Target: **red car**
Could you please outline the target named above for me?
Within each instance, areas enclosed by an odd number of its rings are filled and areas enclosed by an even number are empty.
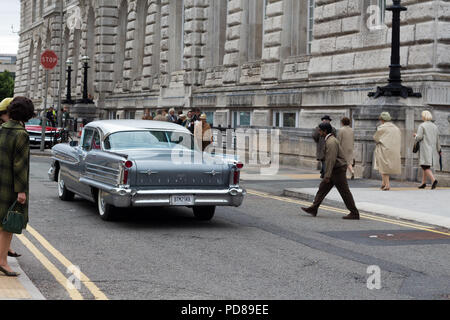
[[[57,144],[65,141],[64,137],[65,137],[67,132],[64,128],[60,128],[52,127],[50,122],[48,120],[47,125],[45,133],[45,147],[50,148]],[[42,125],[41,127],[42,121],[40,118],[34,118],[27,122],[25,126],[29,134],[30,138],[30,145],[40,145],[41,143]]]

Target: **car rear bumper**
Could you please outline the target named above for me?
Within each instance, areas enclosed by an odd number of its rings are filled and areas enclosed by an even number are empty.
[[[232,188],[220,190],[183,189],[179,189],[143,190],[133,190],[125,188],[115,188],[105,192],[105,201],[117,207],[128,207],[171,206],[176,206],[171,201],[172,196],[179,195],[193,195],[193,203],[186,206],[232,206],[237,207],[242,204],[246,191],[241,188]]]

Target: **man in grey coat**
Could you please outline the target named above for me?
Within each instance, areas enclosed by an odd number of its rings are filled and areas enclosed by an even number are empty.
[[[319,127],[316,127],[313,132],[312,136],[317,145],[316,154],[316,159],[321,162],[321,178],[323,179],[325,171],[325,163],[324,159],[325,155],[325,138],[320,135],[320,131]],[[331,125],[332,120],[329,115],[325,115],[322,119],[322,123],[327,123]],[[332,132],[335,137],[336,135],[336,129],[332,127]]]

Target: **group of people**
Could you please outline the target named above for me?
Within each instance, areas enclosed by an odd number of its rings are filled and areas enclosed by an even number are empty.
[[[172,107],[169,111],[162,109],[158,110],[155,117],[152,117],[147,111],[144,115],[142,119],[147,120],[162,121],[175,123],[182,126],[186,128],[193,134],[199,145],[202,149],[204,151],[208,145],[212,143],[213,139],[211,127],[207,120],[206,114],[202,113],[199,108],[195,108],[190,110],[185,115],[182,110],[178,112],[178,115],[175,114],[176,110]]]
[[[30,162],[29,143],[29,136],[25,128],[25,123],[29,121],[34,115],[34,106],[31,100],[25,97],[5,98],[0,104],[0,115],[2,122],[0,133],[0,148],[2,152],[0,159],[0,173],[2,178],[0,180],[0,272],[9,277],[17,277],[19,274],[13,271],[8,264],[7,257],[19,257],[20,255],[15,252],[10,248],[12,237],[12,233],[5,231],[3,227],[3,222],[10,209],[14,210],[15,208],[23,214],[24,222],[23,229],[25,229],[28,222],[29,178],[29,166]]]
[[[343,219],[359,220],[359,213],[348,185],[347,178],[347,169],[351,174],[351,179],[355,178],[353,153],[354,147],[354,133],[350,126],[351,120],[346,117],[341,120],[342,128],[337,132],[331,125],[332,119],[328,116],[324,116],[321,123],[313,132],[312,136],[317,145],[317,160],[321,162],[321,183],[312,206],[302,208],[302,210],[316,217],[320,204],[335,185],[350,213]],[[374,169],[379,171],[382,177],[381,191],[390,191],[390,175],[401,175],[401,144],[402,138],[401,131],[392,121],[391,115],[387,112],[382,112],[379,118],[380,123],[373,138],[376,144],[374,155]],[[416,143],[420,143],[419,154],[419,163],[422,169],[422,183],[418,189],[424,189],[427,185],[427,179],[431,180],[431,189],[436,189],[438,182],[433,175],[432,168],[437,168],[439,158],[442,154],[439,138],[439,132],[437,127],[432,121],[432,113],[426,110],[421,115],[423,120],[414,136]]]

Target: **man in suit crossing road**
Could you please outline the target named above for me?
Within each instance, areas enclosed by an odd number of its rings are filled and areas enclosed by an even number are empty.
[[[319,135],[325,138],[325,170],[324,177],[320,185],[313,204],[310,208],[302,208],[302,210],[315,217],[322,202],[334,186],[337,188],[346,206],[350,211],[349,215],[343,217],[344,219],[351,220],[359,220],[359,212],[355,204],[354,199],[350,191],[346,177],[347,165],[342,148],[341,148],[338,140],[333,134],[332,126],[328,123],[323,123],[319,125]]]

